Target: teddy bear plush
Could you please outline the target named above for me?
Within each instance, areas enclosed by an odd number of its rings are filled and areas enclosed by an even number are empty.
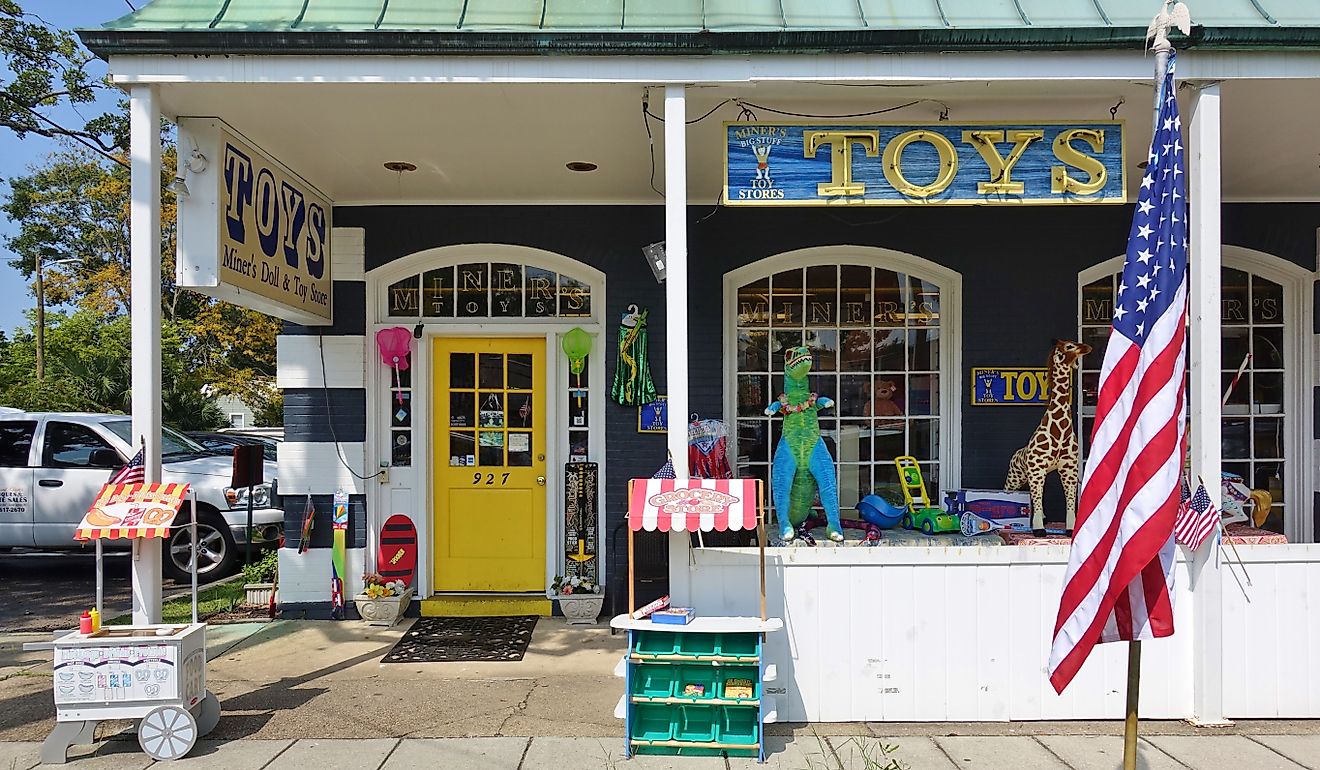
[[[903,411],[893,399],[897,389],[896,383],[888,380],[878,380],[874,386],[871,399],[866,411],[866,416],[903,416]]]

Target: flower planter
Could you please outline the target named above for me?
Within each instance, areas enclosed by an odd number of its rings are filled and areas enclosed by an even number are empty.
[[[560,595],[556,597],[559,603],[560,608],[568,624],[573,625],[581,625],[594,624],[602,611],[604,598],[603,594],[584,594],[580,595]]]
[[[249,583],[244,585],[245,593],[244,605],[254,607],[265,607],[269,606],[275,587],[274,583]]]
[[[402,594],[388,597],[372,598],[364,594],[358,594],[354,598],[357,609],[363,620],[370,625],[389,627],[397,623],[404,615],[414,595],[414,588],[409,588]]]

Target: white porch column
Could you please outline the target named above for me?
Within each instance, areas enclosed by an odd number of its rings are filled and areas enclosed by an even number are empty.
[[[664,133],[665,169],[666,296],[666,362],[668,398],[668,428],[667,445],[678,479],[688,479],[688,453],[687,418],[690,411],[688,407],[687,229],[686,119],[685,87],[681,85],[668,85],[665,89]]]
[[[667,446],[677,479],[685,480],[689,477],[687,419],[690,412],[688,394],[687,184],[686,119],[685,85],[666,85],[665,90],[664,130],[666,271],[665,293],[666,345],[666,376],[668,419]],[[689,534],[669,533],[670,596],[674,606],[691,606],[687,583]]]
[[[1190,305],[1190,413],[1192,486],[1202,479],[1214,500],[1220,495],[1221,455],[1221,129],[1219,85],[1202,88],[1193,101],[1189,131]],[[1225,723],[1222,676],[1224,662],[1222,624],[1222,569],[1217,538],[1210,538],[1194,555],[1190,566],[1193,597],[1193,723],[1211,725]]]
[[[161,155],[159,102],[155,86],[135,85],[130,89],[131,201],[130,238],[131,242],[132,431],[135,445],[145,443],[145,482],[159,482],[161,473],[161,344],[160,221]],[[137,541],[142,547],[135,547],[132,564],[132,613],[134,624],[156,623],[160,621],[162,588],[162,550],[157,541]]]

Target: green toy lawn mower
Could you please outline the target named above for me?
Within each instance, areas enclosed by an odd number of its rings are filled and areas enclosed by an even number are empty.
[[[943,509],[932,505],[926,490],[918,462],[912,456],[900,456],[894,461],[899,473],[900,482],[907,505],[908,511],[903,516],[899,524],[905,529],[916,529],[929,536],[944,533],[961,532],[959,516],[947,512]]]

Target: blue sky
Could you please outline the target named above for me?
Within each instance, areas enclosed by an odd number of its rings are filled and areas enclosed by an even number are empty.
[[[128,3],[123,0],[18,0],[23,10],[37,15],[56,27],[70,29],[94,27],[130,11]],[[59,143],[42,137],[30,135],[20,140],[7,130],[0,129],[0,194],[7,195],[9,190],[8,179],[26,174],[30,166],[62,147]],[[7,264],[14,256],[0,246],[0,297],[21,298],[0,303],[0,328],[8,332],[25,324],[24,313],[34,308],[35,300],[30,283],[19,272]],[[114,104],[114,95],[107,92],[97,104],[79,105],[78,114],[72,112],[56,116],[65,124],[81,127],[86,118],[93,117]],[[9,236],[17,230],[16,225],[0,212],[0,236]],[[91,66],[93,75],[99,77],[105,74],[105,63],[95,59]],[[147,0],[131,0],[134,6],[142,6]]]

